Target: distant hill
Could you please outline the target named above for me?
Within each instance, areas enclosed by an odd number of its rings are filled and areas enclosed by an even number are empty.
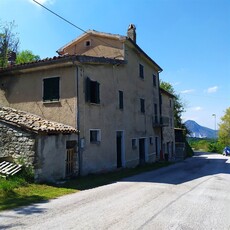
[[[200,138],[210,138],[212,139],[217,138],[217,131],[214,130],[200,125],[194,121],[192,120],[187,120],[185,123],[186,128],[191,132],[189,136],[189,137]]]

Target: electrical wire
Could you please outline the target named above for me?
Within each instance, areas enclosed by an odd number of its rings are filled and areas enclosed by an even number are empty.
[[[79,27],[74,24],[61,16],[49,9],[40,3],[35,0],[33,0],[33,1],[45,9],[53,14],[66,22],[71,25],[85,33],[86,33],[88,32]]]
[[[32,1],[34,2],[42,7],[51,13],[63,20],[74,27],[87,34],[89,34],[88,32],[78,26],[77,26],[73,23],[63,17],[51,10],[35,0]],[[112,44],[105,41],[99,38],[95,37],[93,37],[97,40],[103,42],[103,43],[108,45],[113,48],[116,48],[117,50],[117,47],[112,45]],[[94,50],[94,51],[97,55],[96,50]]]

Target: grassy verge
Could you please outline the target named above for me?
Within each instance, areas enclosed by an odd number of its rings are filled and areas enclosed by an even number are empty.
[[[0,210],[10,209],[21,206],[43,201],[48,201],[49,199],[56,198],[63,195],[88,189],[108,184],[126,177],[132,176],[140,173],[149,171],[163,167],[172,164],[169,162],[156,162],[158,163],[149,164],[130,169],[123,169],[113,172],[101,174],[95,175],[97,174],[90,175],[83,177],[77,177],[79,178],[69,180],[62,184],[55,185],[39,184],[27,183],[22,177],[17,177],[11,178],[7,180],[3,179],[0,179]]]

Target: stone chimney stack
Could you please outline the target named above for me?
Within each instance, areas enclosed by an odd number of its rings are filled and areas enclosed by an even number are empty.
[[[136,42],[136,28],[134,24],[130,24],[127,31],[127,37],[131,39],[135,44]]]

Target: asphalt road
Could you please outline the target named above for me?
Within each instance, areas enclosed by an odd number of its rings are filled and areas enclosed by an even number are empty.
[[[69,195],[43,203],[37,204],[9,211],[0,212],[0,229],[68,229],[143,229],[176,229],[180,230],[203,229],[230,230],[230,157],[227,157],[215,154],[209,154],[201,153],[192,158],[165,168],[131,177],[109,185]]]

